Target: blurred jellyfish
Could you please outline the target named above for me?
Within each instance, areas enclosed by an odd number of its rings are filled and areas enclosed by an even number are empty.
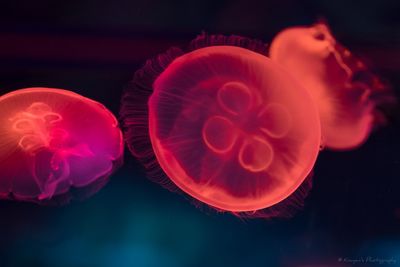
[[[126,141],[131,152],[143,163],[151,178],[172,190],[186,193],[195,199],[220,211],[229,211],[242,216],[290,216],[293,210],[300,206],[311,185],[309,177],[320,147],[320,124],[317,110],[311,97],[285,70],[265,56],[266,47],[260,42],[236,36],[210,36],[203,34],[193,41],[187,52],[174,48],[152,60],[136,73],[122,100],[121,115]]]
[[[122,136],[115,118],[104,106],[94,101],[69,91],[59,89],[41,88],[29,88],[11,92],[0,97],[0,199],[12,199],[42,203],[56,203],[69,201],[72,196],[72,188],[80,188],[87,195],[93,194],[103,186],[112,172],[116,170],[122,162],[122,155],[123,147]]]
[[[326,24],[319,23],[309,27],[294,27],[283,30],[272,41],[269,52],[270,58],[284,67],[308,90],[316,103],[320,113],[323,145],[331,149],[343,150],[355,148],[365,142],[369,135],[373,126],[383,121],[383,116],[375,106],[390,99],[387,88],[377,77],[368,70],[364,63],[351,54],[351,52],[338,43],[331,34]]]

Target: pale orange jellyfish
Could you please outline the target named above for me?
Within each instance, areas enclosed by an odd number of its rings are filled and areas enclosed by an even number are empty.
[[[376,76],[369,72],[365,64],[352,55],[350,51],[339,44],[332,35],[325,23],[319,23],[310,27],[294,27],[283,30],[272,41],[269,52],[270,58],[281,65],[303,85],[310,93],[319,108],[322,130],[323,145],[329,148],[342,150],[355,148],[365,142],[377,120],[382,117],[376,109],[376,105],[379,100],[379,94],[384,94],[386,88]]]
[[[220,36],[200,36],[192,45],[193,51],[185,53],[177,49],[173,49],[147,64],[144,68],[137,72],[132,86],[128,89],[123,98],[121,112],[128,145],[133,154],[143,162],[152,176],[161,175],[159,167],[176,186],[194,198],[219,210],[235,212],[244,212],[255,211],[276,206],[294,193],[306,179],[313,167],[320,148],[320,124],[317,110],[309,94],[277,64],[257,52],[232,45],[238,43],[248,47],[256,47],[255,43],[245,38],[236,37],[231,39]]]
[[[121,165],[123,148],[122,135],[115,117],[101,104],[67,90],[44,88],[29,88],[11,92],[0,97],[0,198],[30,201],[41,203],[56,203],[68,201],[72,195],[70,191],[75,188],[81,189],[86,194],[91,194],[98,190],[106,182],[108,177]]]

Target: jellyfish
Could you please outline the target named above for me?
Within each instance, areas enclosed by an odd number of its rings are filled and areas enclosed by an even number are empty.
[[[41,204],[66,203],[74,196],[87,197],[77,193],[81,191],[89,195],[97,191],[106,183],[107,179],[122,163],[123,139],[117,121],[110,111],[99,103],[67,90],[47,88],[27,88],[8,93],[0,97],[0,198],[36,202]]]
[[[261,42],[237,36],[208,35],[204,34],[193,41],[187,51],[173,47],[165,53],[148,62],[142,69],[138,70],[123,96],[120,114],[127,144],[130,150],[144,165],[150,177],[169,189],[189,195],[196,204],[202,203],[218,211],[225,211],[241,216],[253,215],[263,217],[279,216],[287,211],[285,200],[289,199],[297,204],[302,201],[310,187],[309,177],[320,148],[320,125],[318,111],[311,97],[284,69],[264,55],[266,48]],[[300,196],[294,193],[300,188]]]
[[[311,96],[317,104],[320,114],[323,144],[327,148],[337,150],[347,150],[357,148],[365,142],[374,126],[382,123],[384,116],[376,106],[390,100],[388,88],[376,75],[369,71],[366,65],[349,51],[335,40],[326,24],[318,23],[310,27],[294,27],[283,30],[273,39],[269,51],[270,58],[281,65],[310,92]]]

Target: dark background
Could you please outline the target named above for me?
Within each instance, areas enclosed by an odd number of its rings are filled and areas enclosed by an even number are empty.
[[[90,199],[60,207],[44,207],[28,203],[0,202],[0,266],[57,266],[98,267],[119,266],[309,266],[400,266],[400,127],[394,111],[388,126],[375,132],[364,146],[349,152],[321,152],[315,168],[314,185],[307,199],[305,208],[290,220],[241,220],[231,215],[203,211],[192,205],[181,196],[170,192],[147,180],[140,165],[127,152],[125,164],[102,190]],[[337,38],[355,53],[367,59],[377,73],[390,82],[397,95],[400,82],[400,5],[398,0],[386,1],[298,1],[290,0],[268,1],[168,1],[158,0],[136,1],[131,0],[113,1],[82,0],[78,1],[0,1],[0,94],[20,88],[42,86],[68,89],[103,103],[114,113],[118,114],[120,94],[135,70],[141,67],[146,59],[152,57],[174,45],[185,45],[203,30],[210,33],[237,34],[269,41],[283,28],[294,25],[309,25],[322,18],[328,22]],[[394,260],[380,264],[372,260]]]

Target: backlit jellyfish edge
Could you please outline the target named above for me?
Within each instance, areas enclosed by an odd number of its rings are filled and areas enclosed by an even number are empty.
[[[150,136],[151,128],[149,124],[149,101],[154,92],[153,87],[155,82],[174,60],[188,53],[204,48],[219,46],[225,46],[240,47],[263,56],[262,60],[270,60],[265,57],[268,47],[260,41],[237,36],[209,35],[203,33],[190,43],[188,49],[173,48],[146,62],[145,66],[136,72],[132,81],[125,91],[122,97],[120,115],[125,140],[130,151],[144,166],[149,178],[171,191],[179,193],[188,198],[193,204],[202,209],[209,211],[216,210],[222,212],[229,212],[241,218],[250,218],[259,217],[263,218],[282,217],[290,217],[303,206],[305,198],[312,186],[312,173],[311,168],[301,184],[284,199],[270,206],[249,210],[240,210],[220,208],[204,201],[199,201],[198,197],[194,197],[172,181],[162,168],[156,155],[157,145],[153,143]],[[216,116],[203,125],[203,139],[209,149],[218,154],[231,149],[236,138],[233,134],[231,141],[227,140],[223,147],[213,146],[212,140],[206,140],[207,131],[224,130],[225,126],[229,129],[230,123],[223,118]],[[311,100],[305,99],[313,111],[309,121],[315,122],[315,151],[310,154],[315,154],[314,162],[319,149],[320,142],[318,114]],[[267,130],[263,132],[273,138],[278,138],[285,133],[285,128],[283,123],[282,131],[278,130],[273,132]],[[260,166],[255,165],[254,172],[262,171],[264,165],[268,167],[268,161],[262,161]],[[271,106],[270,110],[266,108],[267,112],[277,112],[284,117],[285,112],[280,112],[279,104],[276,108]],[[237,112],[222,104],[222,108],[233,114]],[[231,87],[240,92],[247,91],[241,89],[241,85],[235,85]],[[268,143],[267,146],[257,145],[263,151],[268,152]],[[233,107],[240,110],[245,108],[241,105]],[[225,96],[217,95],[219,103],[223,102],[220,98]],[[238,156],[243,155],[243,148]],[[216,130],[211,126],[217,125]],[[249,165],[248,170],[254,167]],[[220,122],[214,125],[214,121]],[[220,125],[225,125],[219,129]]]
[[[47,88],[29,88],[13,91],[0,97],[0,119],[2,123],[0,127],[0,134],[3,138],[0,147],[1,172],[0,183],[0,199],[28,201],[47,205],[66,204],[72,199],[84,199],[94,194],[106,184],[110,175],[122,165],[123,139],[116,118],[101,104],[67,90]]]
[[[309,27],[301,26],[293,27],[282,30],[272,41],[268,54],[270,58],[285,67],[310,93],[319,108],[321,122],[323,146],[329,149],[338,150],[347,150],[359,147],[367,140],[372,130],[378,126],[385,124],[387,115],[383,110],[392,108],[396,102],[389,85],[372,72],[369,67],[335,39],[326,23],[320,22]]]

